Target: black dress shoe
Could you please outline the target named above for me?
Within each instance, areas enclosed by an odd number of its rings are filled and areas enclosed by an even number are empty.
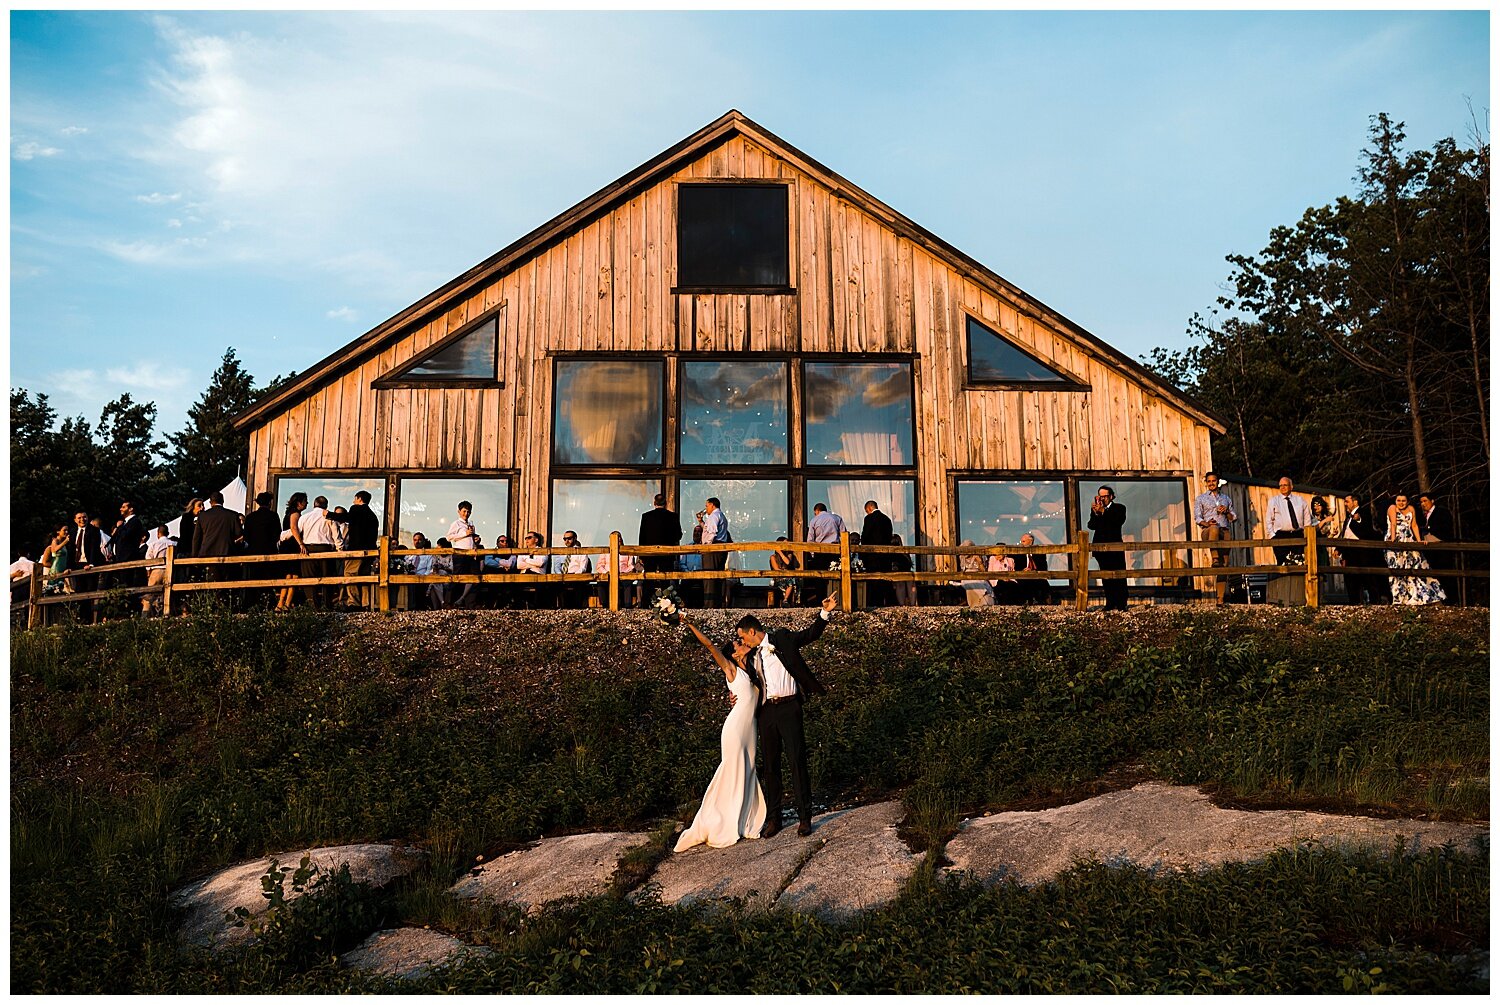
[[[773,837],[780,831],[781,827],[780,823],[776,821],[768,821],[761,830],[760,835],[763,838],[769,838]]]
[[[810,822],[804,821],[799,823],[796,833],[800,837],[810,836],[812,832],[812,826]]]

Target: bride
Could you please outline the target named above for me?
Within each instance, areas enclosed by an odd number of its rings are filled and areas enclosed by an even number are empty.
[[[701,843],[718,848],[731,846],[743,838],[758,838],[765,820],[767,810],[755,768],[756,746],[756,712],[759,696],[751,673],[743,666],[748,647],[741,643],[736,645],[732,662],[694,625],[679,611],[679,617],[723,671],[734,702],[721,730],[721,761],[709,785],[695,818],[676,844],[674,851],[678,853]]]

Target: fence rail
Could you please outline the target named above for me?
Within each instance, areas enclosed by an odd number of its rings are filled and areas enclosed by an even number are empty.
[[[607,608],[618,611],[622,585],[689,580],[722,581],[760,578],[835,581],[842,610],[853,610],[855,584],[873,582],[950,583],[968,580],[1069,580],[1075,608],[1087,609],[1091,580],[1136,579],[1174,581],[1254,574],[1302,575],[1305,605],[1320,607],[1323,576],[1335,574],[1488,579],[1488,568],[1391,569],[1386,566],[1323,565],[1322,550],[1437,552],[1488,557],[1488,543],[1407,543],[1321,538],[1308,526],[1300,538],[1092,543],[1083,531],[1069,544],[1021,546],[852,546],[846,532],[837,543],[767,542],[674,546],[625,545],[617,532],[606,546],[572,548],[426,549],[393,548],[385,536],[374,550],[196,558],[178,558],[171,547],[162,559],[119,563],[56,574],[33,570],[26,600],[11,603],[12,618],[24,617],[27,628],[45,624],[49,609],[96,600],[159,596],[162,610],[170,612],[184,594],[249,588],[372,587],[371,610],[390,610],[392,587],[444,584],[607,584]],[[608,573],[411,573],[391,570],[392,557],[424,556],[609,556]],[[1118,570],[1089,569],[1089,559],[1099,553],[1216,552],[1259,547],[1300,550],[1300,564],[1221,566],[1178,565]],[[775,551],[803,556],[798,569],[739,569],[619,572],[622,557],[660,558],[709,553]],[[960,568],[965,556],[1068,555],[1068,568],[1027,572]],[[358,560],[376,564],[373,573],[245,578],[246,568],[264,565],[284,567]],[[928,556],[948,568],[913,571],[854,570],[857,556]],[[149,585],[119,585],[123,575],[161,570],[160,581]],[[812,554],[834,556],[837,568],[807,570],[805,558]],[[75,584],[95,584],[95,577],[109,577],[116,586],[79,590]]]

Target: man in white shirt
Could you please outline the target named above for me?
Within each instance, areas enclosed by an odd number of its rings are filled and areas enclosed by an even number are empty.
[[[478,548],[480,539],[470,519],[472,512],[472,504],[466,500],[459,503],[457,511],[458,515],[450,526],[447,536],[451,546],[458,552],[468,552]],[[465,575],[477,574],[480,570],[479,561],[472,555],[454,554],[452,561],[454,574]],[[465,608],[474,607],[478,599],[477,584],[465,583],[460,585],[456,598],[451,606]]]
[[[589,574],[592,570],[590,556],[582,554],[555,556],[553,572],[557,574]],[[559,590],[563,607],[584,607],[589,587],[585,584],[563,583]],[[581,548],[581,543],[575,531],[567,530],[563,535],[562,548]]]
[[[1301,538],[1310,519],[1308,503],[1304,497],[1292,495],[1293,482],[1289,477],[1284,476],[1279,479],[1278,488],[1279,494],[1271,497],[1266,516],[1265,526],[1269,538]],[[1273,548],[1278,564],[1288,564],[1303,551],[1298,547]]]
[[[534,587],[524,587],[520,601],[523,607],[549,608],[555,606],[555,593],[550,584],[538,584]],[[516,566],[518,572],[542,575],[547,574],[550,568],[550,558],[546,554],[519,554]],[[527,547],[537,549],[545,547],[545,539],[538,532],[530,532],[523,538]]]
[[[300,514],[298,524],[303,541],[310,555],[333,552],[336,548],[332,522],[328,520],[327,497],[320,495],[315,498],[312,505]],[[327,559],[309,558],[302,560],[300,573],[303,578],[317,578],[331,574],[328,568],[330,564]],[[303,590],[308,604],[318,610],[327,610],[327,587],[306,585]]]
[[[148,576],[146,586],[151,587],[162,587],[165,582],[165,560],[167,551],[174,545],[165,525],[161,525],[153,531],[144,556],[146,561],[156,563],[148,566]],[[161,594],[142,594],[142,613],[149,615],[160,611],[162,604]]]

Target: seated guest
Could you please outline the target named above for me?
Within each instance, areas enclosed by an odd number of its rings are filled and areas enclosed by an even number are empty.
[[[690,607],[701,607],[704,595],[703,580],[693,579],[683,581],[679,588],[685,602]],[[678,557],[677,567],[679,571],[688,572],[703,571],[702,553],[687,553]],[[702,521],[702,514],[698,514],[699,520],[693,529],[691,538],[693,546],[703,543],[704,525]]]
[[[976,554],[960,556],[960,571],[965,574],[963,579],[952,581],[951,585],[960,586],[965,592],[968,607],[979,607],[994,606],[995,602],[994,592],[990,582],[980,577],[987,570],[984,556]],[[975,547],[975,542],[970,539],[964,539],[961,543],[961,547]]]
[[[435,556],[431,554],[422,554],[409,557],[412,574],[426,576],[432,575],[435,570]],[[421,609],[428,593],[427,589],[417,587],[411,594],[411,609]],[[412,549],[429,549],[433,547],[429,539],[421,532],[415,532],[413,536]]]
[[[435,583],[428,587],[427,595],[430,609],[439,610],[449,606],[455,594],[451,584],[443,583]],[[445,552],[432,556],[431,574],[444,576],[453,574],[453,556]],[[451,542],[445,537],[440,537],[435,545],[439,549],[451,549]]]
[[[994,592],[995,603],[1007,605],[1019,603],[1018,583],[1015,579],[1002,576],[988,580]],[[1011,555],[989,555],[987,566],[988,571],[995,573],[1015,572],[1015,560]],[[999,541],[997,547],[1008,547],[1007,542]]]
[[[789,576],[773,577],[772,586],[768,594],[769,606],[791,606],[795,604],[798,591],[798,580]],[[770,554],[770,565],[772,570],[780,572],[797,571],[800,567],[796,554],[788,550],[778,548]],[[787,542],[788,538],[780,535],[776,542]]]
[[[591,573],[592,568],[590,556],[583,554],[554,556],[554,573],[575,575]],[[561,606],[569,608],[580,608],[586,605],[586,599],[589,589],[588,584],[570,583],[563,583],[559,592],[562,601]],[[578,548],[582,546],[576,532],[569,530],[564,532],[562,546],[566,548]]]
[[[897,605],[902,606],[919,606],[916,585],[914,581],[899,581],[894,584]],[[910,573],[914,569],[912,556],[905,554],[895,554],[890,556],[891,562],[890,567],[893,572]],[[893,534],[891,542],[893,546],[900,546],[904,543],[899,534]]]
[[[485,555],[482,560],[482,572],[487,575],[500,574],[510,575],[517,572],[517,555],[512,553],[507,555]],[[510,607],[514,591],[511,584],[494,583],[485,585],[481,595],[487,607]],[[497,537],[494,547],[498,549],[511,549],[513,545],[508,535],[502,533]]]
[[[1047,580],[1039,579],[1016,580],[1019,601],[1024,604],[1049,604],[1051,599],[1050,587]],[[1049,570],[1046,554],[1028,554],[1014,556],[1015,571],[1037,572]],[[1022,547],[1032,547],[1037,544],[1034,535],[1028,532],[1022,535],[1019,542]]]
[[[627,577],[638,577],[644,570],[642,560],[633,555],[621,553],[620,558],[619,578],[620,576],[619,602],[622,607],[632,607],[639,606],[639,595],[644,583],[639,579],[631,579],[627,582]],[[598,582],[593,587],[601,607],[608,607],[609,577],[611,566],[610,553],[603,553],[593,568]]]
[[[537,585],[523,587],[518,600],[524,608],[550,608],[556,606],[555,593],[550,584],[538,583]],[[548,573],[551,561],[548,555],[536,553],[517,555],[517,571],[521,573],[543,575]],[[545,539],[538,532],[530,532],[524,538],[527,548],[540,549],[545,547]]]

